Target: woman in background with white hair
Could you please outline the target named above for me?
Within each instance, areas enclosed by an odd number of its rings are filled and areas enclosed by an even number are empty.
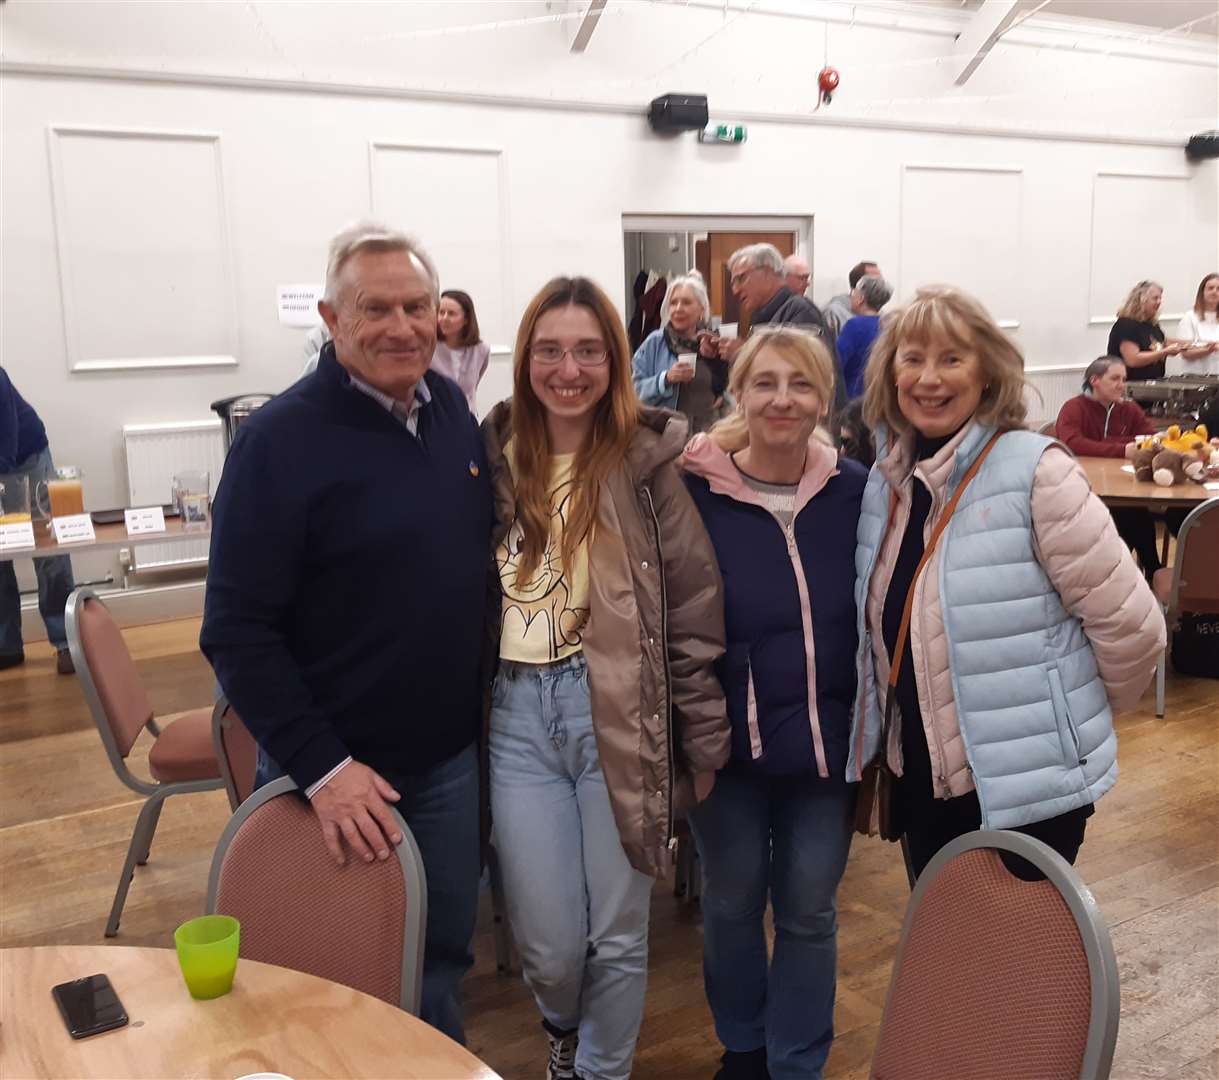
[[[635,353],[632,364],[634,384],[641,401],[646,404],[670,408],[684,413],[689,419],[691,434],[706,430],[717,420],[727,382],[728,362],[718,357],[715,334],[704,327],[709,309],[709,300],[701,275],[695,272],[676,278],[670,283],[662,309],[662,327],[648,336]],[[678,362],[682,355],[695,358],[693,362]]]

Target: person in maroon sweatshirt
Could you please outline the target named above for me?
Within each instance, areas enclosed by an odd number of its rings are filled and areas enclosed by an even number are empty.
[[[1056,422],[1056,437],[1077,456],[1132,457],[1133,440],[1136,436],[1154,433],[1155,427],[1138,404],[1125,398],[1126,368],[1122,360],[1106,356],[1094,360],[1085,371],[1083,383],[1084,392],[1064,403]]]
[[[1132,457],[1135,436],[1154,433],[1155,427],[1138,404],[1125,398],[1126,366],[1120,359],[1107,356],[1094,360],[1084,371],[1083,393],[1065,402],[1054,425],[1057,439],[1078,456],[1109,457]],[[1111,508],[1110,512],[1120,536],[1134,549],[1148,579],[1161,565],[1157,548],[1155,522],[1148,510],[1137,508]]]

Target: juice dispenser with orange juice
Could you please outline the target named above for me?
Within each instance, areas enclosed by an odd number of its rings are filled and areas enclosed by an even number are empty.
[[[72,466],[62,466],[55,469],[52,478],[40,482],[37,489],[37,499],[41,510],[50,518],[60,518],[84,513],[82,473],[80,469]]]

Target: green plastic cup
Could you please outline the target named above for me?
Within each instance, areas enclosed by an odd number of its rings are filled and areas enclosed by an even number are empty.
[[[240,933],[240,925],[237,919],[222,915],[207,915],[186,921],[175,930],[174,937],[177,954],[186,985],[193,998],[203,1000],[213,999],[230,993],[238,961]]]

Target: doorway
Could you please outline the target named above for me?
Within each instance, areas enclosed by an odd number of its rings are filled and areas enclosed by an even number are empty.
[[[696,268],[707,285],[710,307],[708,323],[742,335],[749,331],[748,314],[741,311],[731,291],[727,260],[738,248],[755,243],[772,243],[784,257],[797,252],[812,262],[813,215],[779,215],[683,216],[632,214],[623,216],[624,254],[624,310],[634,349],[650,331],[659,328],[665,281]]]

